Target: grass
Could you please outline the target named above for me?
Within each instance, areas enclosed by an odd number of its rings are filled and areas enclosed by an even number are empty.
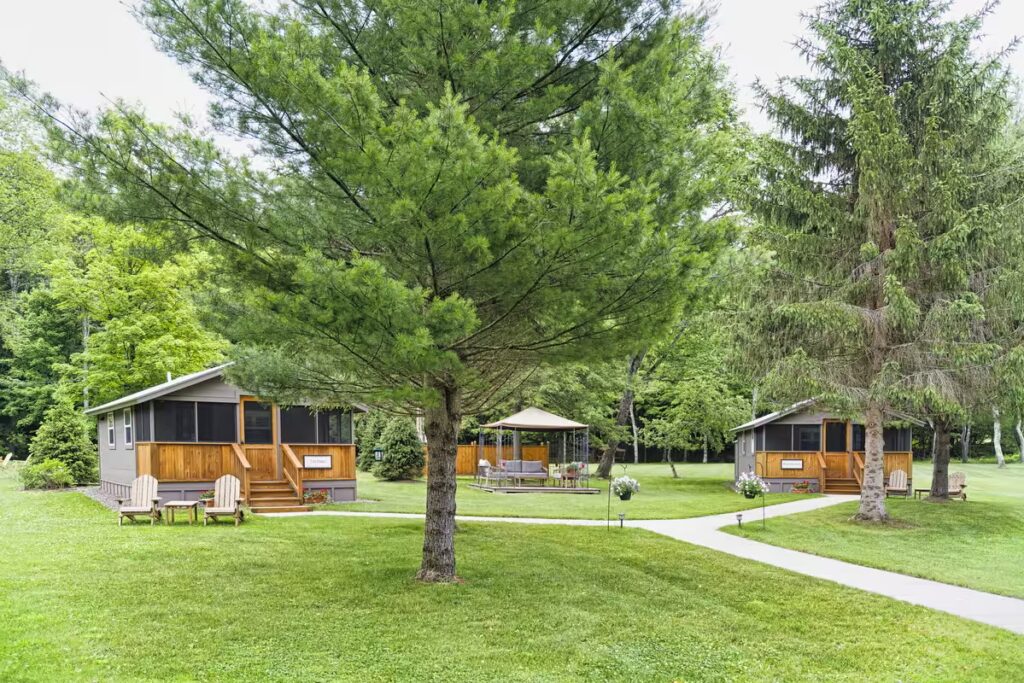
[[[641,491],[628,502],[612,497],[611,515],[624,511],[630,519],[684,518],[760,507],[761,500],[748,500],[730,489],[733,479],[733,464],[676,464],[680,479],[673,479],[668,464],[640,464],[614,468],[613,475],[618,477],[624,472],[640,483]],[[591,478],[591,485],[602,489],[602,493],[590,495],[536,493],[494,494],[471,488],[472,478],[460,478],[457,493],[457,512],[464,515],[594,519],[604,519],[607,513],[607,481]],[[358,498],[376,502],[335,504],[326,507],[334,509],[387,512],[424,512],[425,481],[405,482],[382,482],[365,473],[359,473],[357,487]],[[774,504],[807,497],[807,494],[769,494],[766,503]]]
[[[143,680],[415,680],[419,681],[724,680],[1012,680],[1024,666],[1024,639],[1007,632],[733,558],[641,531],[467,523],[459,526],[458,549],[462,585],[429,586],[411,580],[419,561],[423,524],[405,520],[319,518],[253,519],[238,527],[116,526],[113,513],[76,493],[22,493],[6,478],[0,480],[0,597],[0,681]]]
[[[1024,555],[1024,465],[1009,466],[1001,471],[995,465],[954,463],[950,469],[967,472],[969,502],[952,501],[945,504],[890,498],[887,502],[893,522],[887,525],[862,524],[849,520],[856,511],[857,502],[772,520],[763,532],[758,525],[746,526],[741,530],[730,527],[729,532],[773,544],[866,565],[1001,594],[1024,598],[1024,574],[1021,570]],[[915,463],[913,486],[922,488],[930,485],[930,463]]]

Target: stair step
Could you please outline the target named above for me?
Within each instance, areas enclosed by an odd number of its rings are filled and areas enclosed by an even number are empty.
[[[294,512],[306,512],[310,510],[310,506],[295,504],[293,505],[254,505],[250,506],[250,510],[254,513],[258,514],[263,513]]]
[[[280,486],[289,486],[288,482],[285,480],[262,480],[258,481],[250,481],[250,486],[253,487]]]
[[[250,504],[255,506],[264,505],[289,504],[302,504],[302,502],[297,496],[291,495],[293,496],[250,496]]]
[[[250,487],[250,494],[285,495],[295,495],[294,490],[289,486],[282,487],[278,487],[256,488]]]

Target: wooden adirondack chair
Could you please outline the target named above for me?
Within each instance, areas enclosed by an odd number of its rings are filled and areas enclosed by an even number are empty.
[[[158,492],[158,481],[150,475],[143,475],[136,478],[131,485],[129,499],[118,498],[119,510],[118,523],[120,527],[125,517],[134,522],[136,515],[149,515],[151,525],[161,518],[161,513],[157,506],[160,499]]]
[[[966,474],[963,472],[954,472],[949,475],[948,480],[948,494],[950,498],[959,497],[966,502]]]
[[[244,501],[240,494],[241,486],[239,479],[227,473],[215,481],[214,492],[214,497],[204,509],[204,527],[207,523],[210,518],[216,523],[218,516],[233,516],[236,527],[243,519],[242,505]]]
[[[885,488],[886,496],[895,495],[900,495],[906,498],[909,493],[908,480],[907,473],[901,469],[891,471],[888,483]]]
[[[13,457],[13,452],[8,452],[0,465],[0,469],[6,469]]]

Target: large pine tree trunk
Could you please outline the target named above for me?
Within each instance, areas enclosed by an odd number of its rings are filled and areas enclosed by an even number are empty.
[[[629,358],[629,363],[624,391],[620,399],[616,420],[616,425],[622,427],[626,425],[630,417],[634,396],[634,384],[635,378],[646,354],[646,349]],[[608,478],[614,463],[615,454],[621,444],[615,438],[610,438],[603,452],[595,475],[602,478]]]
[[[457,436],[461,418],[460,389],[453,381],[439,381],[433,384],[440,397],[439,403],[426,409],[424,425],[430,456],[428,474],[422,563],[416,578],[426,582],[447,582],[456,580],[456,568],[454,543],[456,500],[456,468]]]
[[[1006,465],[1002,447],[1001,440],[1002,433],[1001,426],[1001,415],[998,406],[992,406],[993,424],[993,442],[995,455],[998,467],[1003,469]]]
[[[968,463],[969,459],[971,432],[971,426],[969,422],[963,426],[961,433],[961,462]]]
[[[859,510],[855,516],[858,520],[878,522],[885,521],[888,517],[885,504],[884,479],[883,409],[877,402],[871,401],[865,412],[865,465]]]
[[[948,470],[950,458],[950,437],[949,424],[942,418],[935,420],[934,429],[933,474],[930,494],[931,498],[942,499],[948,498]]]

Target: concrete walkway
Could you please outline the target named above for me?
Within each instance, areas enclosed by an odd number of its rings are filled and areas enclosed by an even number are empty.
[[[724,533],[719,529],[737,523],[736,512],[686,519],[625,521],[627,527],[643,529],[685,542],[821,579],[994,626],[1024,635],[1024,600],[979,591],[863,566],[779,547]],[[831,495],[765,507],[766,519],[818,509],[854,500],[856,496]],[[604,520],[464,516],[458,515],[456,520],[467,522],[490,522],[600,527],[607,525]],[[320,516],[367,517],[423,520],[423,514],[332,511],[266,514],[262,516]],[[762,509],[742,510],[743,524],[760,524]]]

